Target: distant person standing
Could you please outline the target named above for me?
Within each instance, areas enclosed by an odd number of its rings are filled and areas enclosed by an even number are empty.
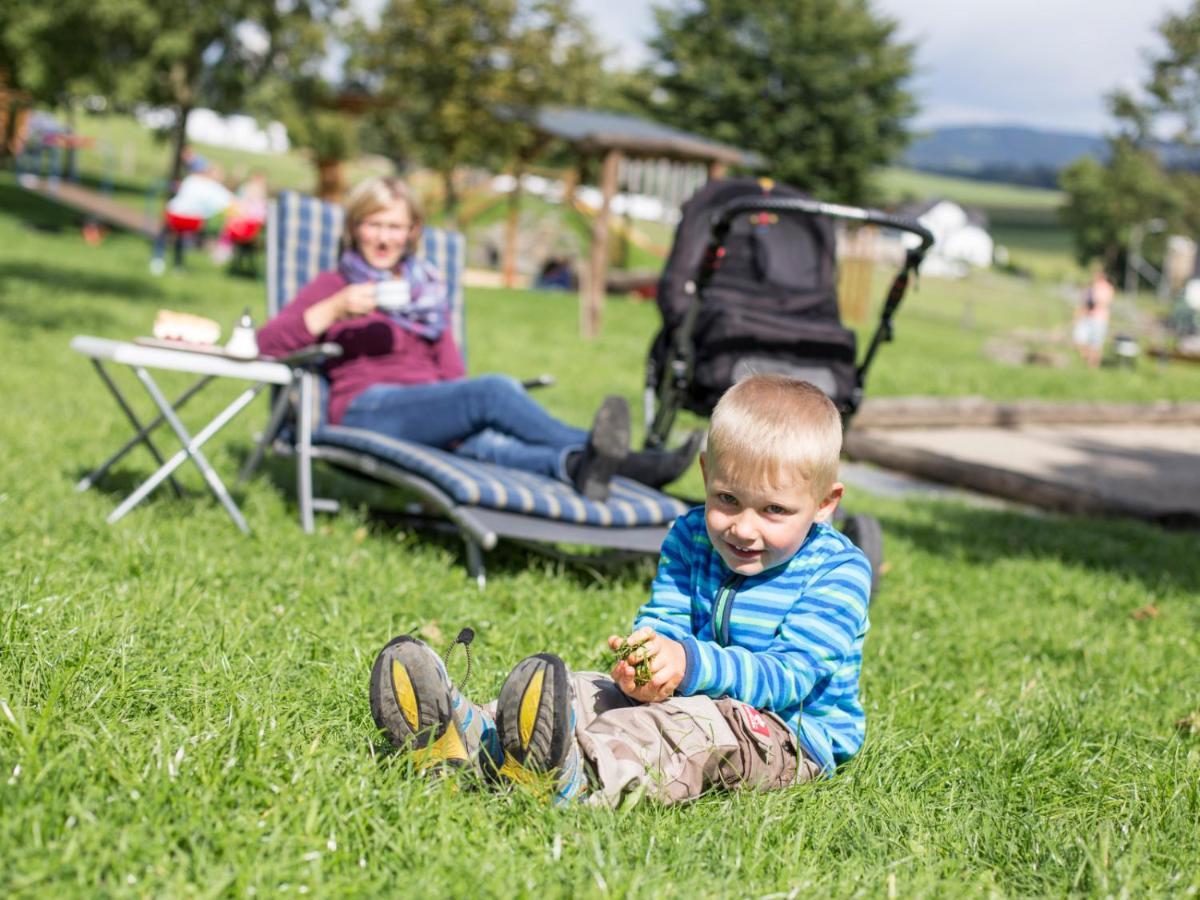
[[[173,239],[175,247],[175,267],[181,267],[185,236],[198,234],[208,220],[226,211],[234,201],[235,197],[223,183],[223,172],[217,165],[207,164],[205,169],[188,175],[182,180],[177,191],[166,204],[163,224],[155,242],[149,267],[152,274],[161,275],[165,270],[165,256],[168,242]]]
[[[1102,268],[1096,267],[1093,271],[1091,281],[1084,290],[1075,313],[1073,332],[1073,342],[1088,366],[1094,368],[1100,365],[1114,294],[1114,288]]]

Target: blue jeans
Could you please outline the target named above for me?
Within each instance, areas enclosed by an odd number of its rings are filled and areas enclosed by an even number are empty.
[[[421,385],[374,385],[355,397],[342,418],[341,425],[374,431],[396,438],[448,450],[462,456],[566,480],[566,456],[572,451],[582,450],[587,440],[588,432],[559,422],[539,406],[517,380],[503,375],[486,375],[475,378]]]

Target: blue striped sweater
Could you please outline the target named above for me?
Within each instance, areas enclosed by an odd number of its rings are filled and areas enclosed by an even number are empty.
[[[805,752],[827,772],[853,756],[862,744],[865,730],[864,713],[858,696],[864,634],[867,630],[871,572],[864,554],[831,525],[815,523],[802,546],[787,564],[750,577],[739,576],[729,570],[711,544],[705,528],[703,507],[696,507],[677,519],[665,541],[649,601],[639,609],[634,629],[646,626],[683,644],[688,667],[676,694],[736,698],[754,707],[775,713],[797,734]]]

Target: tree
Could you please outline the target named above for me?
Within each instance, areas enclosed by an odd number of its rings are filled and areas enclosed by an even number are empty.
[[[1165,53],[1149,60],[1150,72],[1140,91],[1121,89],[1114,91],[1109,98],[1110,109],[1123,127],[1125,135],[1140,144],[1161,140],[1193,146],[1200,144],[1200,0],[1194,0],[1188,10],[1165,16],[1156,29],[1165,46]]]
[[[111,92],[122,62],[108,53],[103,35],[117,27],[118,15],[107,0],[64,0],[50,4],[29,0],[5,0],[0,6],[0,85],[6,84],[27,97],[32,104],[54,107],[61,105],[73,95]],[[15,150],[15,145],[7,142],[0,149],[0,156]],[[74,111],[67,101],[68,114]],[[81,40],[80,35],[88,35],[89,40]]]
[[[656,118],[722,142],[756,151],[767,160],[770,175],[826,199],[858,203],[871,198],[871,171],[890,160],[907,144],[906,120],[915,113],[915,104],[903,85],[912,73],[913,45],[896,41],[896,22],[873,13],[867,0],[699,0],[683,5],[658,8],[655,12],[657,31],[650,44],[654,59],[646,75],[657,80],[658,91],[649,110]]]
[[[1077,260],[1083,265],[1099,258],[1110,275],[1117,275],[1124,262],[1124,252],[1129,242],[1131,228],[1153,219],[1174,220],[1179,212],[1179,198],[1168,174],[1164,172],[1155,154],[1124,138],[1117,138],[1110,142],[1110,156],[1105,164],[1087,156],[1063,170],[1059,183],[1067,197],[1060,214],[1073,236]]]
[[[578,103],[589,94],[589,74],[600,71],[591,36],[569,0],[389,0],[376,27],[363,27],[352,41],[351,78],[365,86],[377,99],[372,125],[374,140],[390,144],[389,156],[412,155],[440,173],[447,210],[453,217],[458,201],[452,173],[466,164],[506,164],[533,146],[532,133],[515,113],[553,103]]]
[[[237,110],[252,89],[271,74],[311,65],[324,52],[324,33],[332,16],[344,6],[344,0],[225,0],[221,3],[160,3],[155,0],[103,0],[139,8],[133,27],[124,32],[124,49],[136,48],[140,55],[125,69],[119,89],[121,96],[175,109],[173,178],[180,176],[187,118],[193,108],[204,105],[223,112]]]
[[[84,87],[112,94],[119,101],[165,106],[175,110],[172,178],[179,177],[189,112],[201,104],[223,111],[234,111],[245,101],[248,92],[272,72],[303,66],[323,52],[324,28],[346,0],[224,0],[220,3],[187,3],[152,0],[57,0],[52,5],[28,0],[6,0],[0,18],[0,63],[13,69],[15,87],[28,86],[38,100],[47,101]]]
[[[1111,274],[1118,274],[1133,231],[1151,220],[1160,220],[1167,232],[1200,234],[1200,178],[1194,170],[1195,148],[1200,145],[1200,0],[1194,0],[1189,10],[1164,17],[1157,30],[1166,47],[1161,56],[1149,58],[1150,72],[1138,90],[1121,89],[1109,94],[1108,103],[1119,130],[1108,139],[1108,158],[1104,163],[1084,159],[1063,170],[1059,184],[1068,196],[1061,215],[1072,232],[1077,256],[1081,263],[1100,257]],[[1194,164],[1167,166],[1165,154],[1183,148],[1182,158]]]

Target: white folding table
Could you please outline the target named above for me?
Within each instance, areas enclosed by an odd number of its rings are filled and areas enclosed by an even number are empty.
[[[217,353],[152,346],[80,335],[73,338],[70,344],[72,349],[90,358],[97,372],[134,428],[136,434],[112,456],[78,483],[77,490],[86,490],[104,476],[113,465],[139,444],[144,444],[159,464],[159,468],[114,509],[107,520],[110,524],[118,521],[165,480],[169,480],[176,492],[181,492],[172,475],[186,459],[191,459],[203,476],[205,482],[243,533],[250,531],[243,515],[201,450],[202,446],[230,422],[268,385],[285,387],[292,382],[293,370],[287,364],[261,360],[238,360]],[[215,378],[230,378],[252,383],[193,436],[179,419],[178,412],[190,399]],[[104,362],[131,367],[160,412],[154,419],[143,425],[105,368]],[[150,374],[151,369],[197,374],[200,378],[172,402],[166,396]],[[182,448],[165,460],[150,439],[150,434],[164,422],[168,423]]]

